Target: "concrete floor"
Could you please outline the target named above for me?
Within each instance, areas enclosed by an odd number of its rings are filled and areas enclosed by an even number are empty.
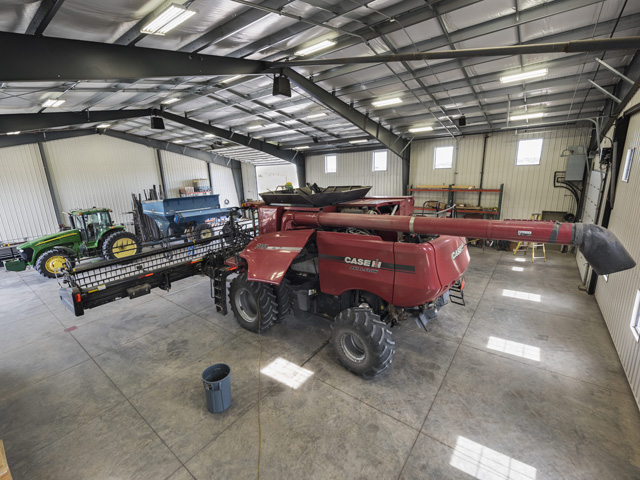
[[[640,415],[594,298],[578,290],[579,276],[573,257],[551,252],[547,263],[522,261],[511,254],[471,248],[472,262],[466,277],[467,306],[447,305],[424,333],[411,321],[393,331],[397,349],[391,370],[372,381],[364,381],[340,368],[330,347],[325,345],[330,325],[321,318],[296,319],[293,315],[260,337],[241,329],[230,313],[225,318],[215,313],[206,277],[196,277],[176,283],[171,293],[160,291],[134,300],[123,300],[89,311],[84,317],[73,317],[58,300],[56,280],[45,280],[35,272],[0,273],[0,432],[15,479],[241,479],[258,477],[258,418],[262,433],[260,472],[263,479],[339,478],[352,479],[640,479]],[[231,365],[233,404],[223,415],[207,413],[200,376],[204,368],[219,361]],[[295,389],[264,374],[261,379],[262,400],[258,411],[258,365],[268,368],[278,358],[304,368],[293,380],[307,380]]]

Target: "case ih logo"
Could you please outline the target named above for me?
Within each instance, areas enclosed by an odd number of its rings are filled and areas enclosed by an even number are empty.
[[[379,268],[382,266],[382,262],[377,259],[373,260],[351,257],[345,257],[344,259],[345,263],[353,265],[363,266],[364,267]]]
[[[462,252],[464,248],[464,244],[462,244],[453,252],[452,252],[451,256],[452,260],[455,260]]]
[[[530,231],[518,230],[518,236],[532,236],[532,232]]]

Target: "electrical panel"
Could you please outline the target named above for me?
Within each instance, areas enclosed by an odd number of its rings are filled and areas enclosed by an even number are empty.
[[[585,169],[588,161],[585,153],[573,153],[568,156],[566,169],[565,180],[566,181],[580,182],[583,181]]]

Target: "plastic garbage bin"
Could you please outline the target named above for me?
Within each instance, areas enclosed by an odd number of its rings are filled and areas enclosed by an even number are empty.
[[[202,374],[202,379],[204,386],[208,411],[212,413],[220,413],[228,409],[231,403],[230,366],[220,363],[211,366],[205,369]]]

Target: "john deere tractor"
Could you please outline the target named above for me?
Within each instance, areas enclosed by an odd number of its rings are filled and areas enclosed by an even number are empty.
[[[64,212],[69,218],[71,229],[47,235],[22,244],[18,248],[21,258],[4,264],[9,271],[22,271],[29,265],[34,266],[45,277],[54,278],[59,269],[64,266],[67,260],[72,257],[95,256],[101,256],[107,259],[114,259],[127,257],[141,252],[141,243],[137,236],[126,231],[124,225],[114,225],[110,214],[111,210],[104,208],[93,208]]]

